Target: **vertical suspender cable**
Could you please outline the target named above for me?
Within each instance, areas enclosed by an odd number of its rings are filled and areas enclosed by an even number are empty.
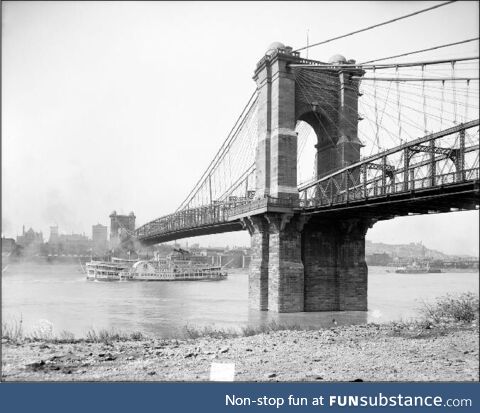
[[[442,130],[443,122],[443,117],[444,99],[445,99],[444,94],[445,84],[445,80],[442,80],[441,96],[440,109],[440,130]]]
[[[427,135],[428,134],[427,129],[427,122],[426,103],[425,83],[424,79],[423,81],[422,82],[422,89],[423,103],[424,131],[425,135]],[[422,65],[422,78],[423,80],[424,78],[424,73],[425,67],[426,66]]]
[[[400,82],[398,81],[396,82],[397,100],[398,120],[398,130],[399,135],[400,143],[403,143],[402,134],[401,112],[400,97]],[[397,79],[399,77],[398,66],[396,68],[396,75]]]
[[[376,71],[374,66],[373,71],[374,79],[373,83],[374,91],[374,102],[375,122],[376,129],[375,132],[375,142],[377,146],[378,149],[379,147],[379,134],[378,113],[378,109],[377,96],[376,91],[377,93],[376,86],[376,81],[375,76],[376,78]]]
[[[468,120],[468,116],[469,100],[469,88],[470,80],[467,80],[466,89],[465,104],[464,121],[465,122],[469,121]]]
[[[456,93],[456,83],[457,82],[453,81],[453,93],[454,119],[454,124],[458,123],[457,122],[457,112]],[[452,79],[456,78],[455,77],[455,61],[452,61],[451,66],[452,64]]]

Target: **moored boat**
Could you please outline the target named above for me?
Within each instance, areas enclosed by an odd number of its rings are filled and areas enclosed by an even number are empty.
[[[414,264],[410,266],[400,267],[395,270],[395,273],[408,274],[415,274],[436,273],[441,273],[442,271],[441,269],[437,268],[430,268],[429,262],[428,264],[424,266],[420,266],[414,263]]]
[[[224,267],[217,265],[209,265],[189,258],[182,249],[180,260],[178,254],[171,255],[166,258],[158,258],[150,260],[126,260],[113,257],[111,262],[99,261],[92,261],[86,264],[86,275],[88,280],[109,281],[182,281],[205,280],[218,280],[225,279],[228,274]]]
[[[166,265],[159,264],[154,261],[138,261],[131,268],[127,277],[131,281],[168,281],[207,280],[220,280],[227,277],[227,272],[220,266],[213,266],[198,264],[191,264],[181,265],[170,263]]]
[[[108,281],[118,281],[124,278],[125,274],[129,272],[128,271],[130,266],[124,263],[106,262],[100,261],[92,261],[86,264],[86,276],[87,280]]]

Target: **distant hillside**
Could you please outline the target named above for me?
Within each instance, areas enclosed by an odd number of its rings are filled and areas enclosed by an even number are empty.
[[[447,259],[452,257],[448,255],[436,250],[429,249],[421,243],[395,244],[376,243],[366,240],[366,254],[369,255],[376,253],[386,253],[393,257],[409,257],[414,258],[421,257],[437,259]]]

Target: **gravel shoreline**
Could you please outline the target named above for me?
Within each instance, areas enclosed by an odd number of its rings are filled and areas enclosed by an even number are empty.
[[[382,325],[371,324],[336,327],[330,329],[301,331],[277,331],[244,337],[220,338],[207,337],[181,340],[145,339],[134,341],[117,341],[110,343],[95,343],[83,341],[68,343],[57,343],[49,341],[24,341],[19,343],[2,339],[2,381],[210,381],[211,363],[235,363],[235,381],[479,381],[479,351],[478,324],[460,323],[425,328],[415,324],[391,324]]]

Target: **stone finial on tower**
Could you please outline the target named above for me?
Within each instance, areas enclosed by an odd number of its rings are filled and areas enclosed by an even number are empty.
[[[291,54],[292,52],[292,47],[286,46],[283,43],[279,42],[273,42],[268,48],[265,54],[267,56],[271,56],[274,54],[279,52],[285,54]]]
[[[348,63],[347,62],[346,58],[342,55],[340,54],[335,54],[329,59],[328,63],[332,64],[336,64],[341,65]]]

